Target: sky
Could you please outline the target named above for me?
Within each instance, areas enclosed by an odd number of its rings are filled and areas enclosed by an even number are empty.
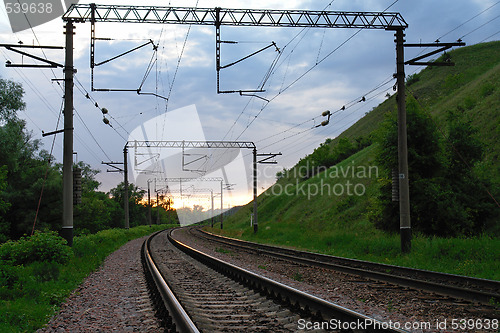
[[[74,142],[75,160],[82,161],[101,171],[97,176],[102,191],[108,191],[124,179],[121,174],[105,172],[109,168],[100,162],[123,161],[123,149],[126,142],[136,140],[203,140],[254,141],[259,153],[281,153],[275,165],[259,165],[258,189],[259,193],[274,183],[276,172],[294,165],[328,138],[334,138],[394,92],[395,48],[393,32],[379,30],[275,28],[251,27],[221,27],[221,40],[239,42],[221,45],[221,65],[229,64],[271,44],[276,45],[220,72],[220,90],[257,89],[274,62],[271,73],[258,97],[235,94],[217,94],[215,62],[215,27],[205,26],[106,23],[96,23],[96,37],[106,39],[96,41],[95,62],[101,62],[152,40],[158,47],[155,53],[151,44],[94,69],[94,88],[138,89],[143,81],[142,92],[154,93],[169,99],[129,92],[91,92],[89,56],[90,50],[90,23],[76,23],[74,51],[76,73],[74,95]],[[140,5],[176,6],[208,8],[291,9],[347,11],[380,11],[399,12],[408,24],[405,34],[407,43],[453,42],[460,38],[468,45],[500,39],[500,1],[494,0],[410,0],[258,1],[159,1],[149,0]],[[170,177],[223,177],[233,190],[224,192],[226,207],[251,201],[252,150],[221,150],[157,149],[141,150],[131,149],[129,179],[145,189],[149,180]],[[0,77],[21,83],[25,91],[26,110],[20,114],[36,139],[40,139],[44,149],[51,151],[54,136],[41,137],[42,131],[49,132],[62,127],[62,118],[58,124],[63,93],[61,79],[63,74],[61,69],[6,68],[1,66]],[[64,46],[63,23],[61,18],[13,34],[4,6],[0,3],[0,41],[5,44],[22,42],[26,44]],[[60,63],[64,62],[64,50],[45,50],[45,55],[36,49],[33,53]],[[35,63],[1,47],[0,55],[4,61]],[[58,162],[62,162],[62,134],[56,136],[52,153]],[[334,114],[326,127],[316,127],[324,118],[320,116],[324,110],[339,111],[345,105],[345,110]],[[193,188],[200,186],[220,192],[220,184],[186,184]],[[405,59],[409,59],[420,53],[423,49],[406,49]],[[102,1],[106,4],[133,5],[136,1]],[[109,126],[103,122],[102,107],[108,109]],[[406,75],[418,72],[420,67],[406,66]],[[206,205],[205,197],[191,202]]]

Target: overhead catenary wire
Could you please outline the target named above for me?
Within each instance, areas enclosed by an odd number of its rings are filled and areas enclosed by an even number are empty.
[[[347,113],[347,111],[359,103],[368,102],[387,92],[387,85],[391,86],[394,79],[392,75],[382,82],[362,95],[347,103],[335,111],[331,112],[331,116],[342,113]],[[288,140],[295,137],[307,134],[312,130],[316,128],[316,126],[312,126],[312,127],[304,129],[277,140],[258,149],[265,149]],[[299,124],[293,126],[288,129],[260,140],[256,142],[261,142],[288,132],[297,127],[320,117],[322,116],[319,116],[309,119]],[[314,133],[317,135],[326,132],[330,126],[328,127],[324,127]],[[289,143],[279,149],[282,152],[294,143],[296,141]],[[309,143],[305,147],[298,149],[294,147],[294,152],[300,151],[309,147]],[[334,118],[331,118],[335,123],[340,122]],[[343,127],[349,126],[353,124],[348,124]],[[376,91],[382,89],[381,93]],[[374,93],[377,93],[372,96],[369,96]],[[365,106],[361,106],[359,109],[363,108]],[[352,114],[358,110],[354,110]],[[249,153],[244,156],[250,155]]]
[[[488,7],[464,22],[460,24],[456,27],[447,32],[438,38],[439,41],[441,39],[453,32],[460,28],[477,17],[484,13],[488,11],[492,8],[500,3],[500,1],[497,1],[497,2]]]
[[[15,70],[18,74],[18,75],[22,77],[25,82],[35,93],[46,106],[50,111],[55,112],[45,96],[38,89],[34,84],[32,84],[30,79],[25,76],[25,74],[20,71]],[[25,12],[24,14],[25,18],[36,41],[39,46],[41,46],[40,41],[31,24]],[[76,138],[96,160],[99,160],[92,150],[88,148],[86,144],[76,134]],[[91,132],[88,128],[83,120],[76,111],[76,108],[75,111],[80,119],[94,140],[98,145],[106,156],[107,155],[97,141]],[[48,58],[42,47],[41,51],[45,59],[49,59]],[[61,89],[61,93],[64,89],[60,84],[58,80],[56,80],[57,85]],[[57,78],[57,76],[52,68],[51,69],[54,78]],[[47,80],[49,80],[45,74],[45,72],[40,69],[40,70]],[[59,124],[60,118],[60,112],[58,116],[57,124]],[[53,142],[51,152],[52,152],[55,140]],[[38,126],[35,122],[35,126],[38,127]],[[19,0],[16,1],[20,4]],[[42,191],[43,194],[43,188]]]
[[[184,54],[188,39],[191,29],[192,25],[190,24],[189,23],[188,28],[181,51],[181,52],[178,58],[177,64],[173,75],[171,84],[170,84],[168,93],[167,97],[167,101],[170,101],[171,96],[176,78],[178,73],[183,55]],[[161,138],[163,138],[165,133],[166,118],[165,117],[163,124],[162,133]],[[169,103],[167,102],[165,106],[165,112],[167,112]],[[197,0],[194,8],[198,7],[199,0]]]
[[[498,1],[485,9],[474,15],[470,18],[458,25],[454,28],[445,33],[436,39],[436,41],[443,39],[446,36],[462,27],[466,24],[492,9],[496,5],[500,4],[500,1]],[[468,33],[457,39],[462,39],[467,36],[485,26],[493,21],[493,20],[498,18],[498,16],[494,18],[483,24],[479,27],[474,29]],[[482,40],[478,43],[481,43],[485,41],[499,33],[500,31],[493,34]],[[410,75],[412,75],[419,71],[423,66],[419,66],[414,69]],[[427,47],[421,50],[416,56],[423,54],[429,48]]]
[[[47,107],[50,110],[54,112],[52,107],[49,103],[45,96],[41,93],[35,85],[31,83],[31,80],[24,75],[21,71],[16,71],[22,78],[26,77],[25,81],[31,88],[40,99]],[[39,46],[41,46],[39,39],[32,26],[26,14],[27,13],[23,13],[33,35]],[[87,150],[96,160],[99,160],[92,150],[88,148],[86,144],[76,134],[76,138]],[[75,111],[83,124],[89,132],[92,137],[96,142],[106,156],[107,155],[97,141],[91,132],[88,128],[75,109]],[[48,58],[42,47],[41,51],[46,61]],[[56,81],[57,84],[63,93],[64,90],[57,79]],[[51,152],[52,153],[56,137],[54,136]],[[47,80],[50,81],[45,74],[45,72],[40,69],[40,70]],[[52,68],[51,69],[54,78],[57,78],[57,76]],[[59,125],[60,117],[61,113],[59,112],[57,123]],[[40,195],[40,202],[42,198]],[[19,0],[16,1],[20,4]],[[42,189],[42,195],[43,193],[43,187]]]
[[[482,40],[481,39],[481,43],[486,41],[491,38],[499,34],[500,34],[500,30],[496,32]]]
[[[56,140],[56,134],[55,134],[52,141],[50,152],[48,156],[48,158],[44,176],[43,180],[40,194],[34,219],[33,226],[32,225],[31,237],[34,233],[35,229],[39,212],[43,195],[44,190],[48,174],[49,168],[50,170],[52,155],[53,151]],[[58,129],[64,105],[64,101],[62,98],[61,103],[61,105],[59,113],[59,115],[56,126],[56,130]]]
[[[351,40],[360,33],[363,29],[361,28],[354,33],[343,42],[327,54],[289,84],[284,88],[280,89],[278,93],[272,97],[268,99],[267,103],[264,104],[254,117],[247,125],[237,137],[236,140],[238,140],[254,122],[269,104],[275,99],[304,77],[314,69]],[[390,8],[400,0],[396,0],[390,4],[383,12],[387,11]]]
[[[108,155],[104,150],[97,140],[80,115],[78,111],[74,108],[75,113],[90,135],[91,137],[109,161],[111,159]],[[98,157],[94,155],[94,158],[96,158],[96,160],[100,160],[97,158]]]
[[[270,76],[266,79],[266,81],[271,77],[275,70],[283,64],[283,62],[287,60],[290,61],[290,57],[294,50],[300,42],[305,36],[305,34],[304,34],[295,47],[290,51],[289,55],[284,58],[281,63],[278,63],[278,61],[276,61],[276,65],[273,67],[273,71],[270,71],[268,76]],[[253,99],[253,96],[245,105],[245,106],[231,126],[223,137],[223,141],[234,127],[245,111]],[[281,48],[281,51],[279,56],[281,59],[281,56],[290,44],[299,36],[305,31],[306,31],[311,28],[304,27],[292,38]],[[333,0],[328,3],[328,5],[322,10],[325,10],[335,1]]]
[[[50,103],[45,95],[38,88],[24,72],[17,69],[18,68],[13,68],[18,75],[28,88],[30,88],[46,107],[50,111],[55,115],[57,119],[57,123],[59,123],[59,119],[60,115],[55,111],[53,106]],[[97,162],[99,159],[95,154],[92,149],[89,148],[86,144],[80,137],[79,135],[75,135],[75,139],[94,157]],[[22,114],[29,119],[37,129],[38,128],[42,133],[43,131],[39,126],[30,116],[28,112]],[[56,142],[57,146],[61,147],[59,143]],[[7,59],[3,51],[2,53],[6,59]]]
[[[104,115],[107,114],[114,122],[118,124],[120,129],[121,129],[130,137],[131,135],[111,114],[107,113],[108,110],[100,106],[99,104],[93,97],[85,88],[82,83],[78,80],[77,76],[75,74],[74,78],[77,85],[75,85],[82,95],[92,103],[96,108],[100,110],[103,116],[103,120],[105,124],[111,127],[125,142],[129,140],[128,139],[118,132],[117,128],[116,128],[110,123],[106,121]],[[97,140],[93,139],[97,142]]]
[[[497,15],[497,16],[493,18],[476,28],[459,38],[462,39],[473,33],[478,30],[495,20],[499,18],[500,16],[500,15]]]

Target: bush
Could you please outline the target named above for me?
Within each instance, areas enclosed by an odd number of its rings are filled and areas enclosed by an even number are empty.
[[[44,263],[46,262],[37,262],[33,264],[33,274],[37,282],[45,282],[55,280],[59,278],[60,273],[59,264],[52,262]]]
[[[16,283],[19,279],[19,268],[14,266],[0,264],[0,287],[3,287],[12,288]]]
[[[86,235],[88,236],[83,236],[75,237],[74,240],[73,246],[73,250],[75,257],[81,258],[85,256],[86,255],[96,255],[98,248],[97,244],[95,243],[93,239],[96,238],[94,235]]]
[[[68,262],[73,254],[71,248],[67,246],[66,240],[59,236],[58,236],[56,232],[51,231],[49,232],[38,232],[29,237],[23,237],[17,241],[8,241],[0,246],[0,260],[12,265],[24,265],[36,262],[53,262],[61,264],[64,264]]]

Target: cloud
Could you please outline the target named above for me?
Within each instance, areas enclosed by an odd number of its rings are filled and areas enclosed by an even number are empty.
[[[216,94],[215,49],[215,28],[210,26],[191,26],[186,45],[183,49],[189,25],[171,25],[96,23],[97,37],[113,37],[114,41],[97,41],[96,59],[104,60],[151,39],[156,43],[160,42],[157,61],[142,90],[171,96],[169,102],[149,96],[139,96],[135,93],[90,92],[89,48],[90,24],[75,24],[75,65],[78,70],[77,78],[97,102],[110,110],[112,128],[102,123],[102,113],[75,88],[75,107],[86,126],[75,116],[75,148],[80,159],[104,171],[101,160],[121,160],[125,136],[142,123],[166,112],[192,104],[196,105],[207,138],[212,139],[234,139],[244,132],[240,139],[256,142],[316,116],[326,109],[335,110],[366,93],[392,75],[395,70],[395,50],[393,32],[367,30],[361,32],[339,48],[357,30],[347,29],[309,29],[273,28],[222,27],[222,39],[241,42],[222,46],[221,61],[225,64],[250,54],[274,41],[283,53],[265,87],[266,92],[258,95],[269,99],[274,98],[246,131],[246,127],[267,103],[261,99],[235,94]],[[400,12],[410,25],[406,32],[407,42],[430,42],[454,29],[493,4],[493,0],[481,1],[424,0],[417,2],[399,1],[389,10]],[[40,136],[39,129],[54,130],[59,112],[62,92],[50,79],[63,77],[62,69],[44,70],[2,68],[1,75],[23,82],[26,92],[28,124]],[[335,136],[383,99],[383,92],[374,102],[357,104],[347,112],[337,114],[329,127],[321,128],[285,140],[293,131],[276,136],[276,144],[268,148],[273,151],[282,151],[287,154],[278,159],[282,166],[289,167],[327,138]],[[95,70],[95,87],[122,87],[136,89],[141,82],[153,50],[148,46]],[[220,88],[237,90],[257,87],[278,53],[270,49],[221,72]],[[197,6],[204,7],[300,9],[321,10],[328,4],[324,1],[243,1],[171,0],[171,6]],[[41,45],[64,45],[63,24],[62,20],[55,20],[33,29]],[[336,0],[328,9],[354,11],[381,11],[394,1]],[[38,44],[32,31],[11,34],[6,15],[0,9],[0,38],[5,43],[17,43],[20,39],[26,44]],[[447,35],[442,41],[453,41],[485,23],[499,12],[498,5]],[[468,46],[498,31],[493,21],[467,37]],[[103,182],[104,191],[114,186],[121,178],[117,175],[104,173],[97,178]],[[64,51],[46,52],[49,58],[59,62],[64,62]],[[111,0],[109,4],[138,4],[131,0]],[[20,57],[2,50],[1,54],[17,61],[23,61]],[[165,5],[165,1],[149,0],[150,5]],[[61,162],[62,146],[53,153]],[[408,58],[422,50],[407,50]],[[51,138],[43,138],[46,147],[50,146]],[[40,100],[45,95],[48,106]],[[328,55],[324,62],[314,65]],[[274,140],[263,141],[266,146]],[[301,129],[311,125],[307,123]]]

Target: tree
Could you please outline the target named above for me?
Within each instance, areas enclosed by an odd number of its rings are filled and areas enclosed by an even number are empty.
[[[18,113],[26,108],[22,99],[24,93],[20,84],[10,81],[0,79],[0,146],[0,168],[7,172],[7,176],[4,194],[2,200],[8,203],[8,210],[0,210],[0,228],[1,238],[18,238],[24,234],[31,232],[37,211],[38,203],[45,175],[47,175],[44,198],[37,216],[41,226],[50,227],[59,222],[60,218],[56,204],[60,199],[60,171],[57,166],[51,164],[51,158],[46,151],[40,151],[40,141],[33,139],[33,134],[26,129],[26,122],[18,118]]]
[[[410,192],[412,229],[423,231],[427,230],[427,224],[432,220],[433,210],[429,210],[433,205],[432,196],[425,196],[421,194],[435,189],[426,181],[439,174],[441,168],[439,138],[436,126],[429,117],[420,107],[415,99],[410,96],[407,99],[407,127]],[[376,162],[381,168],[385,176],[381,183],[380,193],[374,205],[371,219],[378,228],[394,232],[399,231],[399,202],[392,202],[392,170],[398,170],[398,140],[396,111],[387,116],[377,133],[376,140],[379,144]]]
[[[3,216],[8,210],[10,207],[10,203],[6,199],[6,193],[5,191],[8,185],[7,180],[7,171],[8,171],[6,166],[1,166],[0,169],[0,243],[5,242],[7,239],[6,233],[7,235],[9,229]]]
[[[288,170],[285,168],[281,169],[283,170],[277,172],[276,175],[276,181],[278,181],[283,178],[287,178],[288,176]]]
[[[498,218],[498,210],[485,189],[492,186],[487,179],[481,179],[475,174],[474,166],[481,160],[483,155],[484,145],[479,139],[477,135],[478,131],[472,124],[471,118],[469,120],[460,108],[459,109],[448,113],[448,137],[444,144],[445,150],[444,155],[446,159],[446,171],[444,175],[446,182],[449,186],[455,203],[453,207],[453,214],[461,218],[453,221],[452,230],[455,234],[470,235],[477,234],[483,231],[488,220]]]
[[[18,83],[8,80],[0,79],[0,122],[6,122],[17,119],[17,112],[25,109],[25,104],[22,99],[24,92],[22,86]]]
[[[338,142],[333,151],[333,154],[332,165],[341,161],[352,155],[352,154],[356,152],[356,149],[348,138],[339,138]]]
[[[99,170],[90,168],[92,167],[80,160],[74,167],[80,169],[82,174],[81,187],[82,185],[82,202],[79,204],[74,206],[74,219],[75,233],[76,235],[93,233],[113,227],[118,227],[118,225],[112,225],[112,216],[115,210],[119,210],[119,208],[113,210],[113,205],[112,201],[106,193],[97,191],[100,184],[94,177],[99,173]]]
[[[128,188],[129,202],[129,211],[130,227],[131,227],[143,224],[147,224],[147,207],[141,203],[143,201],[146,191],[141,189],[133,184],[129,184]],[[125,187],[124,182],[120,182],[115,188],[111,189],[109,193],[114,201],[119,204],[123,213],[124,205],[124,191]],[[124,218],[119,219],[122,221],[121,225],[124,226]]]
[[[92,169],[90,165],[82,161],[80,161],[74,165],[74,168],[80,168],[82,175],[82,195],[89,194],[96,191],[101,183],[94,178],[101,171],[97,169]]]
[[[486,221],[494,219],[495,208],[483,186],[488,183],[474,175],[474,165],[481,159],[483,146],[476,136],[477,131],[461,112],[450,112],[448,118],[448,138],[440,142],[436,126],[430,117],[419,106],[414,98],[408,97],[407,103],[408,153],[412,229],[428,235],[451,237],[463,235],[467,236],[481,233],[484,229]],[[376,160],[387,176],[381,181],[380,193],[372,208],[371,219],[378,228],[396,232],[399,228],[399,204],[392,201],[391,171],[397,168],[397,129],[395,116],[391,115],[383,123],[378,134],[379,151]]]
[[[122,226],[112,224],[112,217],[114,212],[123,212],[118,206],[118,204],[113,205],[113,201],[108,197],[106,193],[96,191],[82,195],[82,203],[74,207],[74,216],[75,234],[77,235],[95,233],[101,230],[108,229],[114,227],[122,227]]]

